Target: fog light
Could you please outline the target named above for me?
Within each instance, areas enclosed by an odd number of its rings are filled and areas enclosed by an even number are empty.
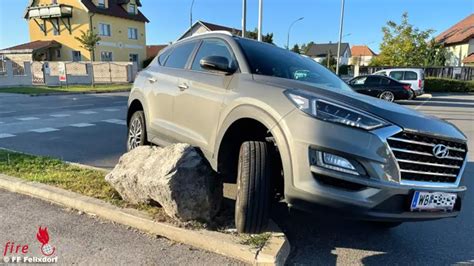
[[[318,151],[317,154],[317,158],[318,158],[317,162],[318,166],[333,170],[351,174],[355,175],[359,175],[359,174],[356,170],[356,169],[349,160],[340,156],[325,152],[322,152]]]

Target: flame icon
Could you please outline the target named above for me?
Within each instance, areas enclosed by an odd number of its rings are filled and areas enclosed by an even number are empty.
[[[50,256],[54,254],[55,252],[55,247],[52,247],[49,243],[49,238],[48,229],[47,227],[43,228],[40,225],[38,232],[36,236],[38,241],[42,244],[41,249],[42,254],[46,256]]]

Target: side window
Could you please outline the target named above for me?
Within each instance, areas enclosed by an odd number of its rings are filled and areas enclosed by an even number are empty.
[[[231,52],[225,42],[221,40],[215,39],[208,39],[203,41],[197,53],[193,63],[191,69],[201,71],[208,71],[201,68],[200,64],[200,60],[205,57],[212,56],[221,56],[227,58],[231,67],[234,62],[234,58]]]
[[[418,76],[416,72],[410,71],[406,71],[405,73],[404,80],[417,80],[418,78]]]
[[[394,72],[390,72],[390,77],[392,77],[394,79],[399,80],[403,80],[403,71],[392,71]]]
[[[379,85],[381,81],[380,79],[381,79],[380,77],[372,76],[368,76],[365,82],[365,85],[370,85],[368,86],[373,85],[371,86],[375,85]]]
[[[375,74],[383,76],[387,76],[387,73],[384,71],[376,73]]]
[[[386,78],[382,78],[381,80],[381,84],[384,85],[390,85],[391,81],[390,79]]]
[[[189,58],[195,47],[196,43],[195,41],[193,42],[189,42],[175,47],[169,56],[165,63],[166,68],[167,67],[184,69]]]
[[[158,58],[158,64],[160,65],[164,65],[166,61],[166,60],[170,54],[172,50],[171,47],[170,49],[166,49]]]
[[[362,77],[358,78],[354,79],[356,80],[352,80],[350,84],[353,85],[364,85],[365,81],[366,81],[367,77]]]

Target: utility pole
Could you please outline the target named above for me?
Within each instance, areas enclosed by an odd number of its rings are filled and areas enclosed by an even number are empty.
[[[341,14],[340,21],[339,38],[337,56],[336,73],[338,76],[339,72],[340,56],[341,51],[341,46],[343,31],[344,14],[344,10],[345,0],[341,0]]]
[[[259,9],[258,26],[258,41],[262,42],[262,29],[263,11],[263,0],[259,0]]]
[[[247,8],[247,0],[243,0],[242,5],[243,3],[242,10],[242,37],[245,38],[246,32],[246,24]]]
[[[304,19],[304,17],[302,17],[296,20],[291,23],[288,30],[287,41],[287,50],[289,50],[289,49],[290,33],[291,29],[295,23]]]
[[[190,11],[190,28],[192,27],[193,23],[193,11],[194,1],[196,0],[192,0]]]

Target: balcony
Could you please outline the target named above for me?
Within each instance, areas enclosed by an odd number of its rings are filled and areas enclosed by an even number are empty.
[[[72,13],[73,7],[68,5],[60,4],[53,4],[49,5],[46,5],[30,7],[28,8],[26,18],[31,19],[39,19],[60,18],[68,18],[72,17]]]

